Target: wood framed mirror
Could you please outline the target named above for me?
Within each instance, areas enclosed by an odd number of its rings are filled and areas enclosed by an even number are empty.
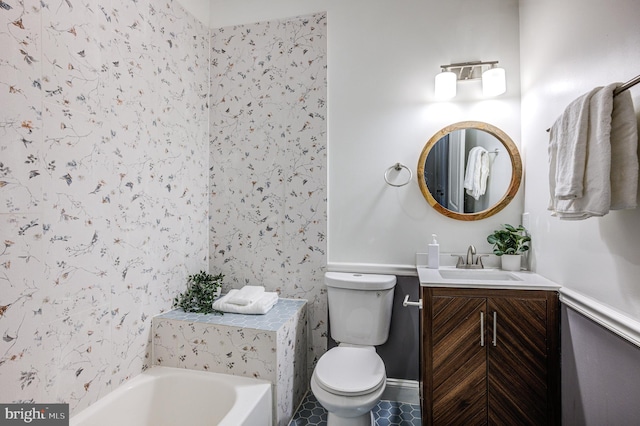
[[[492,216],[506,207],[516,195],[522,179],[522,161],[517,147],[507,134],[493,125],[477,121],[465,121],[449,125],[437,132],[424,146],[418,161],[417,174],[420,189],[427,202],[438,212],[450,218],[466,221],[480,220]]]

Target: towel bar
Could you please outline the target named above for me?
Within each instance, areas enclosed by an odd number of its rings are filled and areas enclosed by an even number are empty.
[[[634,86],[640,83],[640,75],[639,75],[635,77],[617,87],[614,91],[613,96],[615,96],[624,91],[629,89]],[[551,128],[547,128],[545,132],[550,132]]]

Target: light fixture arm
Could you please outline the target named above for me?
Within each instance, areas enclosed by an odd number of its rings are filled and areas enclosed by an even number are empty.
[[[444,71],[454,72],[457,76],[457,80],[469,80],[480,79],[483,72],[496,66],[499,62],[497,61],[469,61],[467,62],[454,63],[446,65],[441,65],[441,69]]]

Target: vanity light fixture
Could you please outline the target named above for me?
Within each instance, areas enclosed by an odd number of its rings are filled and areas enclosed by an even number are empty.
[[[444,65],[441,66],[442,72],[435,76],[435,96],[439,99],[450,99],[456,96],[456,89],[457,81],[464,80],[473,80],[482,79],[483,93],[484,97],[492,97],[505,93],[506,89],[506,77],[504,68],[497,67],[498,61],[473,61]]]

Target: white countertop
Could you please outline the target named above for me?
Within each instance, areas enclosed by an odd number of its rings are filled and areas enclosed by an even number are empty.
[[[535,273],[527,271],[504,271],[494,268],[465,270],[447,266],[436,269],[431,269],[421,266],[417,267],[420,285],[426,287],[474,288],[481,289],[504,289],[527,290],[551,290],[556,291],[560,289],[560,285],[545,278]],[[474,275],[476,279],[460,278],[445,278],[439,273],[441,271],[461,276],[468,272]],[[494,279],[492,277],[500,274],[507,274],[511,276],[512,280]],[[487,275],[487,279],[477,279],[481,274]]]

